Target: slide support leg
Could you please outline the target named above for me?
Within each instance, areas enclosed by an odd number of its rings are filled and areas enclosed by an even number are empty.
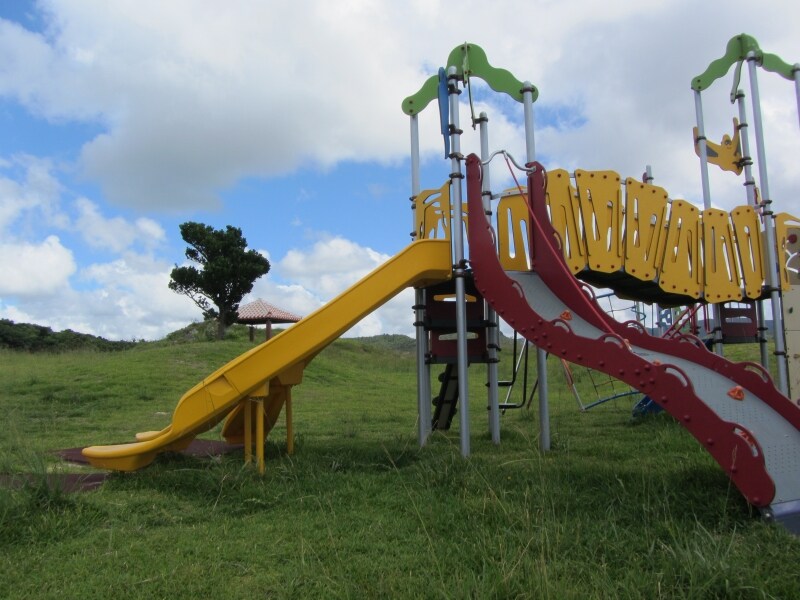
[[[285,410],[286,427],[287,445],[287,454],[291,456],[294,452],[294,445],[293,422],[292,408],[291,387],[286,389]]]
[[[253,447],[252,424],[252,406],[250,398],[246,398],[243,402],[244,420],[244,459],[246,465],[252,462]]]

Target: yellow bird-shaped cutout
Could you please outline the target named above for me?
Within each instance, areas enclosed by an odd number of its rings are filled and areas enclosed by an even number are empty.
[[[721,169],[734,172],[738,175],[741,174],[743,168],[740,139],[740,132],[738,119],[733,118],[733,128],[734,132],[733,137],[724,134],[720,145],[706,139],[707,157],[707,162],[718,165]],[[696,154],[700,156],[698,127],[694,127],[693,131],[694,145]]]

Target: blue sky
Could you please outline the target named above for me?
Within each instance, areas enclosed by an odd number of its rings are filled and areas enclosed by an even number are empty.
[[[755,13],[746,2],[527,2],[301,2],[96,0],[0,2],[0,317],[93,333],[116,339],[154,339],[201,317],[195,305],[167,289],[169,270],[184,259],[178,224],[188,220],[241,227],[251,247],[269,254],[273,270],[256,283],[253,295],[305,315],[405,247],[411,230],[408,120],[399,107],[440,66],[454,46],[466,40],[482,45],[492,63],[536,84],[542,92],[535,108],[538,158],[553,167],[618,170],[623,176],[639,176],[647,163],[672,196],[700,202],[699,171],[690,140],[695,111],[688,82],[723,52],[729,38],[744,31],[756,37],[764,49],[792,62],[800,61],[800,40],[790,26],[800,14],[793,2],[775,2]],[[770,145],[771,190],[779,209],[798,214],[797,119],[792,85],[766,75],[760,79]],[[523,155],[522,112],[514,103],[478,87],[474,93],[477,110],[489,112],[492,145]],[[440,187],[449,172],[432,106],[422,115],[423,187]],[[353,328],[352,336],[412,331],[409,291]],[[725,100],[731,83],[728,78],[704,98],[710,139],[729,133],[732,110]],[[714,173],[714,203],[724,208],[744,203],[739,180]],[[462,114],[465,152],[477,148],[476,134],[469,128],[465,93]],[[498,188],[510,183],[500,170],[492,176]]]

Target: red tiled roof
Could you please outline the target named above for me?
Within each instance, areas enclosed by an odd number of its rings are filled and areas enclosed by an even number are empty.
[[[239,307],[238,314],[238,321],[244,323],[265,323],[269,321],[273,323],[293,323],[299,321],[302,317],[293,314],[268,303],[259,298],[259,299]]]

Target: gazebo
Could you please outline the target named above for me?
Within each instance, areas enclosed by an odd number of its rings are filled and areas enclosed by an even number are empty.
[[[294,323],[303,318],[270,304],[259,298],[254,301],[239,307],[237,322],[250,325],[250,340],[254,341],[254,326],[258,324],[266,324],[266,339],[269,340],[272,333],[272,324],[277,324]]]

